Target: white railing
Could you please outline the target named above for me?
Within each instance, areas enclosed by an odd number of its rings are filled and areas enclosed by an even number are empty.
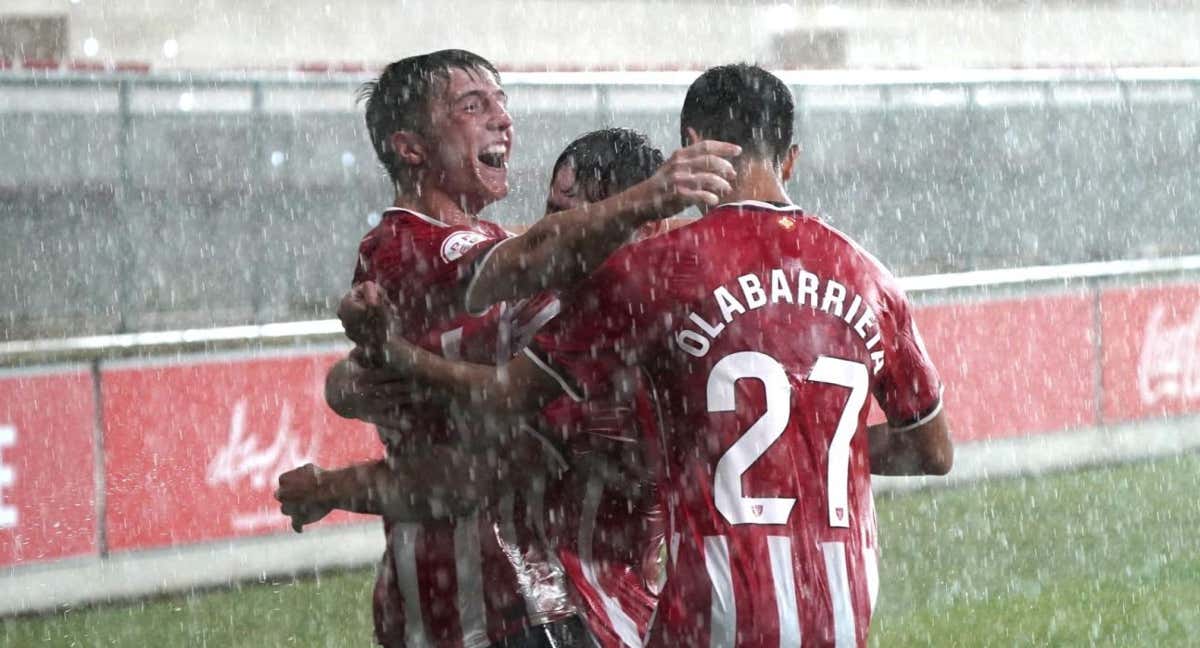
[[[19,340],[0,343],[0,359],[9,356],[46,356],[60,354],[80,354],[101,355],[133,349],[236,341],[251,342],[295,338],[312,338],[341,334],[343,329],[338,319],[323,319],[251,325],[201,328],[50,339]],[[910,293],[923,293],[968,288],[981,288],[1128,277],[1200,270],[1200,255],[1157,259],[1136,259],[975,271],[928,275],[917,275],[900,278],[901,286]]]
[[[1200,269],[1200,255],[1157,259],[1138,259],[1037,266],[1008,269],[982,270],[955,273],[902,277],[900,281],[905,290],[912,293],[975,287],[987,287],[1057,281],[1112,278],[1188,271]]]

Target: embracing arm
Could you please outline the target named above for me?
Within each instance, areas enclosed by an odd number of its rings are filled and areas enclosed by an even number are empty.
[[[368,367],[354,359],[354,355],[365,355],[365,353],[355,353],[339,361],[326,373],[325,396],[328,407],[340,416],[384,427],[401,428],[407,425],[406,413],[411,412],[411,408],[422,405],[418,400],[419,395],[411,382],[383,369]]]
[[[337,469],[323,469],[309,463],[280,475],[275,496],[280,503],[282,513],[292,518],[293,528],[299,532],[304,525],[318,521],[333,510],[382,515],[394,520],[416,521],[450,517],[471,511],[491,497],[533,474],[542,474],[540,467],[548,465],[540,442],[528,434],[519,433],[505,443],[505,453],[497,453],[488,448],[437,445],[418,448],[403,456],[357,463]]]
[[[944,412],[939,412],[930,420],[910,428],[893,428],[887,423],[870,426],[868,430],[871,473],[878,475],[947,475],[952,468],[954,451],[950,435],[949,425]]]
[[[729,182],[736,173],[727,158],[740,154],[740,147],[723,142],[703,141],[675,152],[652,177],[608,199],[544,217],[522,234],[495,246],[478,267],[466,291],[465,300],[468,310],[477,312],[496,302],[526,297],[548,289],[562,289],[572,286],[601,264],[613,251],[630,240],[637,228],[648,221],[672,215],[692,205],[705,204],[715,206],[722,195],[730,190]]]
[[[498,416],[509,418],[535,415],[546,404],[563,393],[562,387],[550,376],[534,364],[527,354],[519,354],[502,366],[483,365],[450,360],[429,352],[398,337],[394,337],[382,346],[385,370],[420,385],[425,396],[444,403],[455,403],[478,417]]]
[[[450,480],[451,466],[459,463],[445,456],[452,451],[448,448],[432,449],[411,461],[373,460],[333,469],[323,469],[310,463],[279,475],[275,497],[281,504],[281,512],[292,518],[293,528],[299,532],[304,525],[318,521],[334,509],[365,514],[384,515],[392,519],[415,521],[443,517],[464,506],[463,501],[479,497],[474,491],[461,486],[461,475],[455,475]],[[455,490],[446,488],[446,484],[455,484]]]

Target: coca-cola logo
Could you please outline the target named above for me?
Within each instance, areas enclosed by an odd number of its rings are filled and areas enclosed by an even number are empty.
[[[219,448],[207,467],[206,482],[209,486],[238,486],[244,479],[254,490],[265,490],[273,487],[276,475],[306,463],[314,462],[318,448],[318,439],[314,435],[305,448],[291,424],[292,410],[291,404],[285,401],[281,407],[274,438],[268,443],[246,431],[247,402],[241,398],[233,407],[226,443]]]
[[[1151,311],[1144,330],[1143,345],[1140,351],[1137,374],[1138,389],[1143,405],[1153,405],[1165,399],[1189,399],[1200,397],[1200,320],[1200,304],[1194,310],[1189,318],[1177,324],[1166,322],[1167,308],[1164,304],[1156,304]]]

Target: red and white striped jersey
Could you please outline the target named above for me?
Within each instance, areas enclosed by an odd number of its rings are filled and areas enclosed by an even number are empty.
[[[465,517],[416,523],[386,519],[387,552],[380,566],[374,598],[377,639],[386,646],[484,647],[533,626],[573,615],[561,573],[537,528],[543,518],[544,487],[536,487],[505,495]],[[467,313],[463,296],[478,261],[508,234],[496,224],[482,221],[472,226],[452,226],[408,210],[390,209],[361,243],[353,284],[374,280],[398,308],[402,329],[412,342],[448,358],[491,364],[508,359],[537,329],[557,313],[557,299],[549,294],[514,304],[498,303],[478,314]],[[418,452],[424,444],[456,443],[462,429],[449,412],[435,406],[406,411],[401,429],[379,429],[389,453]]]
[[[564,396],[547,406],[541,414],[550,438],[566,440],[563,453],[570,467],[549,499],[550,537],[565,570],[575,606],[601,648],[640,647],[656,608],[660,555],[664,539],[665,521],[655,485],[656,447],[642,443],[656,438],[656,416],[647,391],[639,386],[633,398],[617,401],[599,400],[577,403]]]
[[[796,209],[749,202],[716,207],[695,223],[619,250],[581,286],[526,352],[575,399],[604,400],[629,388],[625,370],[636,365],[649,374],[662,415],[663,475],[660,479],[668,509],[668,576],[648,639],[650,646],[865,646],[877,583],[875,529],[866,433],[867,397],[873,394],[894,426],[921,423],[940,409],[940,381],[918,335],[906,298],[892,275],[844,235]]]
[[[561,569],[555,567],[553,557],[542,550],[543,540],[537,528],[544,515],[540,498],[545,489],[504,495],[498,505],[450,520],[414,522],[385,521],[388,548],[378,576],[375,594],[376,635],[383,646],[462,646],[468,648],[486,646],[536,625],[567,618],[575,612],[567,602]]]

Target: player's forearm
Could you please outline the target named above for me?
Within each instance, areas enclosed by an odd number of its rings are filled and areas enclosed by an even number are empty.
[[[384,360],[388,368],[417,383],[424,389],[423,395],[444,406],[452,403],[470,410],[480,416],[520,416],[536,413],[542,402],[539,394],[518,377],[513,376],[505,365],[500,367],[448,360],[402,340],[396,340],[385,345]]]
[[[869,426],[868,432],[871,473],[877,475],[920,475],[925,473],[920,468],[920,459],[912,445],[905,444],[899,435],[894,435],[886,423]]]
[[[650,181],[645,181],[611,198],[574,209],[549,215],[533,225],[525,233],[506,242],[495,250],[478,270],[467,298],[467,307],[475,312],[499,301],[528,297],[545,290],[566,289],[577,283],[598,267],[611,253],[629,240],[641,225],[662,215],[663,205]]]
[[[445,516],[462,507],[461,500],[467,498],[469,502],[478,497],[471,490],[455,483],[447,469],[448,464],[443,457],[420,455],[407,460],[390,462],[382,460],[356,464],[339,469],[322,471],[312,503],[357,513],[384,515],[391,519],[419,521]]]
[[[383,484],[379,483],[380,474],[378,468],[382,465],[386,470],[386,465],[381,461],[349,465],[343,468],[321,471],[311,503],[326,505],[337,509],[366,514],[378,514],[382,512],[377,495]]]
[[[928,424],[907,430],[893,429],[886,423],[868,427],[869,449],[872,474],[900,476],[929,475],[946,475],[953,465],[953,446],[941,416]]]
[[[354,388],[351,363],[348,358],[344,358],[330,368],[326,376],[325,389],[325,396],[327,404],[335,413],[345,418],[354,418],[355,411],[354,406]]]

